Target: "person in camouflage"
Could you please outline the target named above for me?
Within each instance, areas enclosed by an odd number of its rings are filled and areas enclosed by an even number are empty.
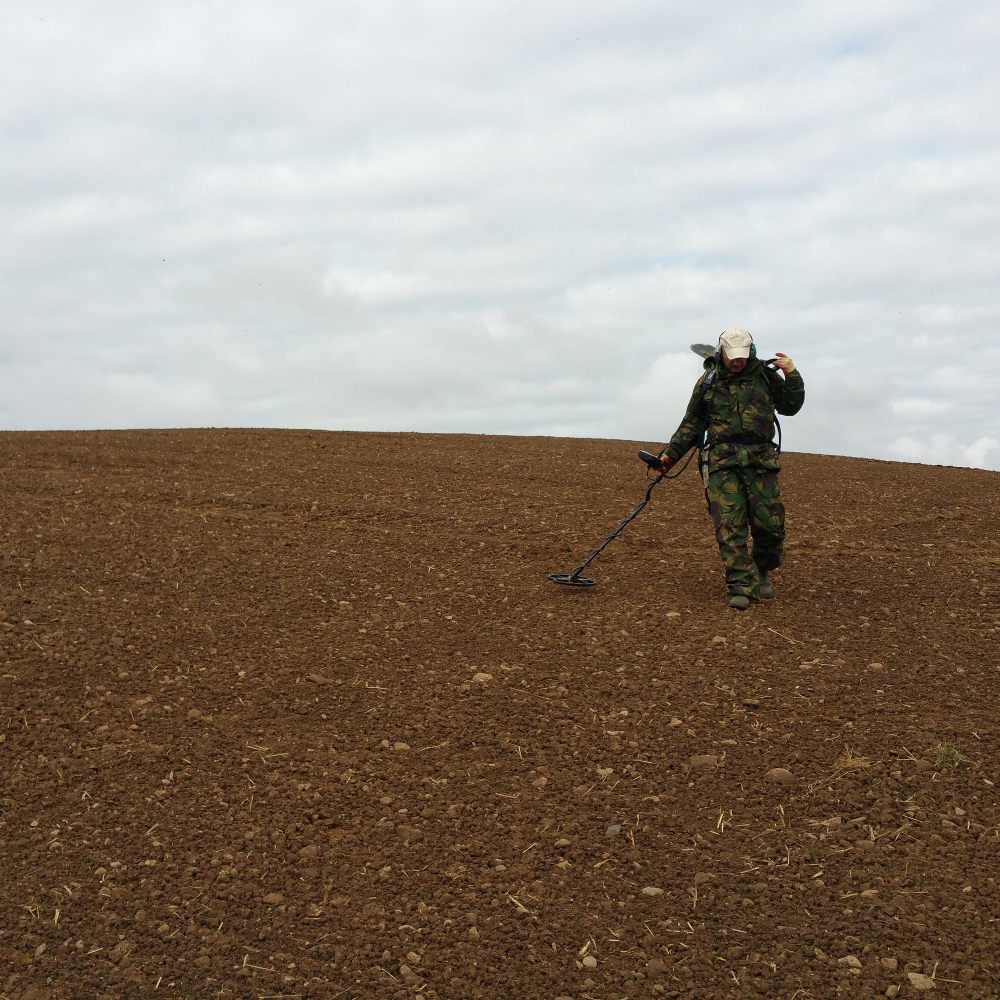
[[[700,446],[699,464],[726,576],[730,607],[743,610],[760,598],[774,597],[768,574],[782,563],[785,513],[778,486],[779,452],[774,443],[775,413],[794,416],[804,404],[804,382],[790,358],[779,354],[775,364],[783,370],[784,379],[758,359],[749,332],[733,327],[722,334],[715,357],[705,360],[705,372],[696,385],[684,418],[661,456],[664,470],[693,447]],[[748,536],[753,538],[752,557],[748,548]]]

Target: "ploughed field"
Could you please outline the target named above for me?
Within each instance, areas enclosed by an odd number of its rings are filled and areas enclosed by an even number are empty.
[[[0,601],[0,997],[10,1000],[81,998],[718,998],[906,997],[924,991],[967,999],[1000,996],[999,477],[997,473],[787,454],[781,483],[788,512],[787,563],[773,577],[777,598],[742,613],[729,611],[712,529],[694,468],[655,489],[650,505],[588,570],[600,584],[589,590],[556,587],[544,574],[572,570],[634,509],[647,485],[632,442],[530,438],[235,430],[0,434],[3,548]]]

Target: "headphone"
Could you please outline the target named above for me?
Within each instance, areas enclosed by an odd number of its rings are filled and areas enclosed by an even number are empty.
[[[720,334],[719,339],[715,353],[715,361],[717,366],[721,366],[724,364],[723,355],[723,350],[721,344],[721,338],[723,334]],[[755,342],[751,339],[750,353],[747,359],[748,363],[756,358],[757,355]]]

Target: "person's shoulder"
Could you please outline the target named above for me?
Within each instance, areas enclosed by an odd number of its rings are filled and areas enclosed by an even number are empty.
[[[710,385],[715,379],[717,372],[717,366],[713,357],[704,361],[704,370],[702,374],[696,382],[696,387],[700,387]]]

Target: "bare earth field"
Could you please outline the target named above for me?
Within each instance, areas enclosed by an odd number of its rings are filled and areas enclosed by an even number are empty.
[[[257,998],[765,998],[1000,997],[999,474],[790,453],[781,479],[788,515],[787,564],[773,576],[777,597],[742,614],[729,610],[712,529],[694,469],[656,488],[650,506],[591,566],[595,589],[557,588],[544,574],[574,569],[643,498],[646,474],[632,442],[288,431],[206,430],[0,434],[0,764],[0,999]]]

